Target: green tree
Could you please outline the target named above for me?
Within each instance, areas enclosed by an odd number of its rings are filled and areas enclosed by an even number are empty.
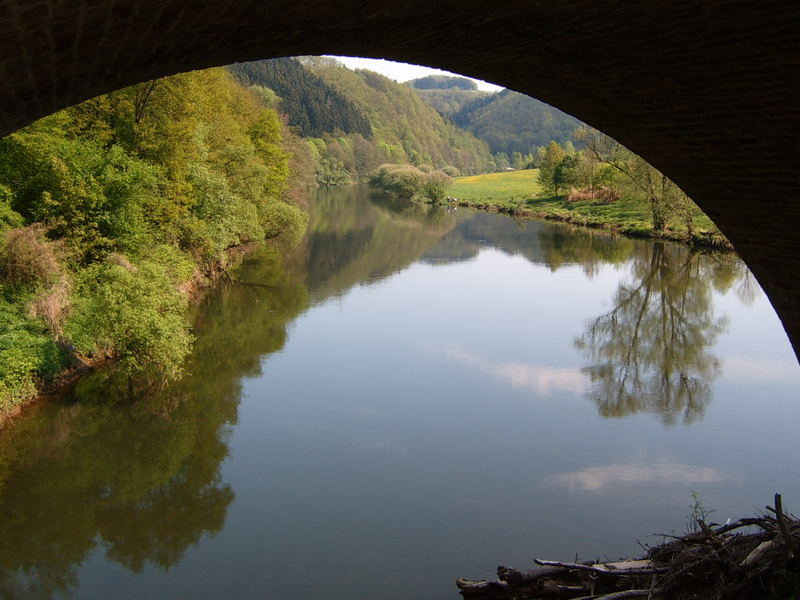
[[[548,145],[540,149],[538,153],[539,172],[538,177],[538,181],[546,191],[557,195],[559,186],[555,179],[557,167],[565,157],[566,153],[559,143],[555,141],[551,141]]]
[[[578,158],[573,154],[567,154],[561,160],[553,169],[551,178],[552,182],[552,186],[556,195],[574,185],[578,182]]]

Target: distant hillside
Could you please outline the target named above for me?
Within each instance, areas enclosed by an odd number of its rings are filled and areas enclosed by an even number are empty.
[[[477,90],[477,84],[473,81],[463,77],[439,75],[430,75],[428,76],[416,79],[406,82],[410,87],[421,90],[444,89]]]
[[[415,89],[424,102],[436,110],[443,116],[450,119],[467,105],[476,100],[483,99],[489,99],[497,94],[492,92],[477,90],[466,90],[458,88],[451,88],[449,89]]]
[[[436,168],[451,166],[466,174],[484,172],[493,168],[492,158],[487,146],[471,134],[447,121],[433,108],[425,104],[412,88],[370,71],[352,71],[334,59],[322,57],[298,57],[237,64],[230,67],[233,74],[247,85],[254,86],[261,95],[277,95],[279,110],[287,115],[288,121],[306,141],[318,183],[339,184],[362,180],[381,163],[411,163],[418,166],[429,165]]]
[[[364,70],[352,71],[333,59],[318,57],[304,57],[299,59],[304,66],[347,99],[369,120],[373,133],[372,140],[376,145],[380,162],[409,162],[417,165],[454,166],[464,173],[485,172],[489,167],[491,159],[487,146],[468,132],[460,129],[444,119],[436,110],[425,104],[415,90],[372,71]]]
[[[493,96],[495,92],[480,91],[474,81],[461,77],[437,75],[433,75],[405,82],[406,85],[416,90],[425,102],[445,117],[450,118],[467,104],[479,98]]]
[[[228,67],[235,77],[246,86],[254,85],[269,88],[279,97],[281,110],[288,118],[289,125],[296,128],[296,132],[303,137],[317,137],[333,132],[357,133],[365,137],[371,137],[371,129],[368,119],[345,97],[325,83],[322,79],[305,69],[300,62],[292,58],[277,59],[235,64]]]
[[[510,90],[504,90],[494,95],[477,97],[465,104],[451,116],[453,123],[471,132],[477,137],[487,143],[493,153],[531,153],[539,146],[544,146],[552,140],[562,143],[572,139],[572,133],[582,122],[540,101]]]

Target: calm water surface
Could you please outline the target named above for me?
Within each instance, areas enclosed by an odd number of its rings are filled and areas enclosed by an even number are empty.
[[[690,254],[684,247],[629,240],[562,226],[461,210],[449,212],[371,199],[360,188],[318,193],[306,242],[284,262],[269,248],[258,251],[196,310],[197,344],[186,379],[165,389],[130,389],[110,371],[86,379],[66,398],[35,406],[0,437],[0,598],[210,598],[455,599],[454,577],[490,578],[497,564],[527,568],[533,556],[561,559],[625,556],[639,553],[638,541],[656,543],[650,532],[683,532],[694,493],[719,521],[751,514],[780,490],[789,509],[800,510],[800,460],[795,433],[800,414],[800,370],[773,310],[744,266],[733,257]]]

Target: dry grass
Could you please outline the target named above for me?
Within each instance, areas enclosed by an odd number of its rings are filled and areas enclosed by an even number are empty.
[[[32,317],[42,319],[55,339],[59,339],[63,331],[64,320],[69,308],[69,300],[72,290],[72,282],[70,276],[61,266],[63,250],[61,245],[46,238],[47,229],[44,225],[37,223],[26,227],[12,230],[7,232],[4,245],[0,251],[0,274],[5,282],[34,288],[35,294],[29,305],[29,312]]]
[[[38,222],[23,228],[13,229],[7,232],[4,246],[0,252],[0,274],[6,282],[39,285],[47,285],[57,278],[62,271],[59,262],[60,246],[45,237],[47,228]]]

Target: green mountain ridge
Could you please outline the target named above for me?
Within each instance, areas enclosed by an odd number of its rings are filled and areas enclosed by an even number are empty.
[[[554,140],[560,143],[573,140],[572,135],[575,129],[581,125],[581,121],[543,102],[511,90],[504,90],[494,95],[477,97],[465,104],[451,117],[454,124],[467,130],[488,144],[493,153],[530,153]]]
[[[382,163],[410,163],[418,166],[427,165],[438,168],[451,166],[468,175],[492,170],[492,158],[487,146],[468,132],[455,126],[422,100],[412,88],[371,71],[364,70],[352,71],[334,59],[323,57],[299,57],[240,64],[230,68],[234,75],[247,85],[258,86],[264,94],[274,93],[278,98],[278,109],[286,114],[289,122],[305,138],[314,163],[317,181],[326,185],[364,180],[370,172]],[[368,127],[358,125],[363,121]],[[325,104],[327,98],[331,108]]]

